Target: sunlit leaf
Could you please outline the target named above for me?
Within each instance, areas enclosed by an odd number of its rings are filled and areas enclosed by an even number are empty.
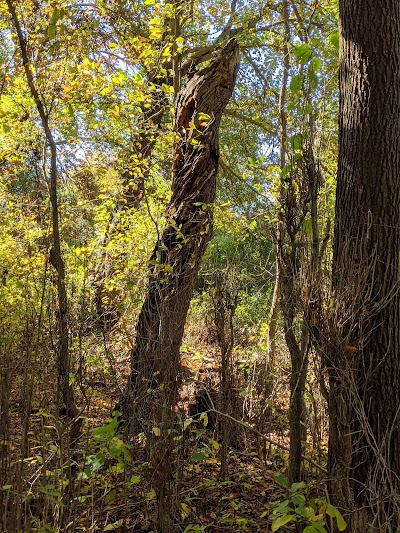
[[[337,523],[337,528],[338,526],[339,531],[343,531],[347,528],[347,524],[344,519],[339,510],[337,508],[335,514],[335,515]]]
[[[293,77],[290,84],[290,90],[295,93],[299,93],[303,86],[304,80],[304,75],[297,75]]]
[[[338,50],[339,50],[339,32],[337,31],[335,31],[328,36],[328,42]]]
[[[111,524],[110,524],[104,527],[103,531],[114,531],[118,529],[123,525],[124,521],[125,520],[121,519]]]
[[[271,527],[272,531],[275,532],[279,530],[279,528],[285,525],[293,519],[295,515],[291,514],[292,515],[286,515],[279,517],[274,520],[273,521]]]
[[[294,53],[296,57],[301,64],[306,64],[313,57],[314,53],[312,49],[306,44],[302,44],[294,48]]]

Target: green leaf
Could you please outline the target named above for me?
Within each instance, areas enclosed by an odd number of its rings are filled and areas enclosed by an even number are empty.
[[[189,524],[185,529],[183,533],[200,533],[204,532],[207,526],[202,526],[195,524]],[[153,533],[152,531],[151,533]]]
[[[274,514],[279,514],[281,515],[289,513],[287,512],[292,512],[292,508],[290,505],[290,500],[287,499],[282,502],[281,501],[275,509],[274,507]]]
[[[94,428],[92,431],[94,435],[106,435],[110,434],[109,427],[107,426],[100,426],[102,427]]]
[[[321,524],[314,522],[312,522],[311,526],[319,533],[328,533],[325,527],[324,528]]]
[[[271,528],[273,532],[275,532],[279,530],[279,528],[283,526],[289,522],[293,519],[295,515],[291,514],[293,515],[286,515],[276,518],[272,523],[272,524]]]
[[[121,414],[117,411],[114,411],[114,416],[111,420],[107,425],[96,428],[92,430],[92,433],[97,436],[113,436],[118,426],[118,418]]]
[[[54,39],[56,31],[56,29],[55,25],[51,24],[50,24],[47,29],[47,32],[48,36],[50,39]]]
[[[303,505],[304,507],[305,502],[305,498],[304,494],[300,493],[292,496],[292,500],[295,505]],[[293,490],[292,488],[291,490]]]
[[[215,450],[219,450],[220,446],[220,444],[216,441],[213,439],[209,439],[209,442]]]
[[[304,75],[297,75],[293,77],[290,84],[290,90],[295,93],[299,93],[302,88],[304,81]]]
[[[309,526],[307,526],[303,531],[303,533],[320,533],[320,530],[318,529],[313,525]]]
[[[203,423],[203,426],[206,428],[208,424],[208,415],[205,411],[204,413],[202,413],[201,412],[200,419]]]
[[[289,489],[289,482],[287,478],[284,474],[283,474],[280,473],[275,475],[275,481],[280,485],[285,488]]]
[[[206,455],[202,452],[194,452],[191,456],[191,462],[199,462],[203,461],[207,459],[207,455]]]
[[[308,70],[308,74],[310,82],[310,85],[313,89],[314,88],[318,85],[318,77],[315,72],[311,67],[311,64]]]
[[[311,218],[308,218],[304,220],[303,225],[303,229],[304,233],[308,236],[311,236],[312,234],[313,229],[312,220]]]
[[[314,512],[315,514],[317,511],[317,505],[315,499],[311,499],[310,502],[310,506],[311,508]]]
[[[86,462],[89,466],[90,467],[92,472],[96,472],[97,471],[104,465],[105,461],[104,455],[100,452],[98,454],[94,455],[88,457]]]
[[[42,416],[48,418],[55,419],[55,416],[52,414],[48,413],[44,411],[40,411],[36,413],[36,416]]]
[[[314,57],[312,60],[310,67],[315,73],[319,71],[322,63],[321,59],[318,57]]]
[[[338,50],[339,50],[339,32],[337,31],[335,31],[328,36],[328,42]]]
[[[50,20],[50,24],[52,25],[56,25],[58,21],[62,19],[65,15],[65,8],[57,9],[58,8],[54,9],[52,16]]]
[[[299,62],[304,65],[304,64],[308,63],[313,56],[314,54],[313,50],[306,44],[302,44],[294,48],[294,53]]]
[[[103,530],[103,531],[107,531],[116,530],[119,528],[123,525],[123,519],[121,519],[111,524],[107,525]]]
[[[290,138],[290,142],[293,150],[301,150],[301,149],[303,145],[303,141],[304,139],[302,134],[295,134]]]
[[[328,503],[326,509],[326,515],[327,513],[330,517],[334,518],[336,515],[337,508],[332,505]]]
[[[337,526],[339,530],[339,531],[343,531],[347,528],[347,524],[338,509],[336,509],[335,518],[336,516]]]

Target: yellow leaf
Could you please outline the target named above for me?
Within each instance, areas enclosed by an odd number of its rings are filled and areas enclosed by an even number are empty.
[[[188,516],[191,512],[191,509],[186,503],[182,502],[181,501],[180,505],[183,512],[184,517]]]
[[[203,421],[203,426],[206,427],[207,427],[208,423],[208,414],[205,412],[201,414],[200,419],[201,420]]]

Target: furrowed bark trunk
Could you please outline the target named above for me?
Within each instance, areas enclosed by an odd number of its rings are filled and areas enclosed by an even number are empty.
[[[291,362],[289,423],[290,446],[288,476],[290,484],[299,481],[302,476],[302,443],[306,437],[306,413],[304,395],[308,361],[308,337],[306,328],[303,322],[300,335],[295,334],[296,318],[301,308],[299,292],[300,258],[297,249],[301,238],[300,229],[303,217],[298,218],[298,211],[305,211],[308,202],[303,198],[298,201],[294,200],[294,183],[296,172],[293,167],[286,184],[282,178],[280,197],[283,224],[279,224],[277,230],[277,284],[276,289],[280,298],[275,305],[280,305],[283,317],[283,327],[287,346],[289,351]],[[286,161],[287,129],[286,104],[287,88],[290,67],[289,44],[290,40],[289,13],[288,0],[282,0],[282,12],[285,25],[284,64],[279,102],[281,135],[280,164],[281,169],[285,169]],[[300,205],[303,200],[304,206]]]
[[[349,530],[353,533],[398,531],[400,526],[400,387],[400,303],[399,298],[400,238],[400,4],[397,0],[340,0],[341,57],[340,76],[339,156],[333,266],[333,288],[336,307],[336,339],[329,355],[330,399],[330,431],[329,454],[330,490],[333,503],[351,511],[348,516]]]
[[[151,258],[148,291],[138,319],[135,344],[132,352],[131,371],[126,393],[121,404],[124,418],[132,431],[145,431],[150,437],[150,455],[158,499],[158,527],[160,532],[173,531],[173,482],[176,427],[175,407],[179,386],[180,364],[180,348],[187,312],[203,254],[211,238],[213,225],[212,206],[215,198],[219,151],[218,146],[218,135],[221,117],[233,91],[238,63],[238,46],[235,40],[231,40],[215,53],[211,63],[193,76],[179,94],[176,103],[175,125],[179,139],[176,146],[173,168],[172,196],[168,210],[166,224],[161,238],[156,245]]]
[[[232,39],[225,47],[217,51],[211,63],[192,77],[178,95],[176,106],[176,128],[179,139],[176,146],[173,173],[172,196],[168,210],[166,227],[153,252],[150,263],[151,268],[147,295],[138,319],[135,345],[132,353],[131,374],[124,403],[139,426],[145,424],[156,403],[161,385],[172,394],[171,399],[175,397],[180,363],[179,352],[186,316],[203,253],[212,235],[212,207],[215,197],[218,162],[218,134],[221,117],[233,91],[237,66],[238,46]]]

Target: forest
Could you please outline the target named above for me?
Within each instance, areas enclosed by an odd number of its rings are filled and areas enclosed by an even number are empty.
[[[399,0],[71,0],[0,0],[0,533],[117,532],[158,533],[278,532],[283,533],[398,533],[400,529],[400,8]]]

